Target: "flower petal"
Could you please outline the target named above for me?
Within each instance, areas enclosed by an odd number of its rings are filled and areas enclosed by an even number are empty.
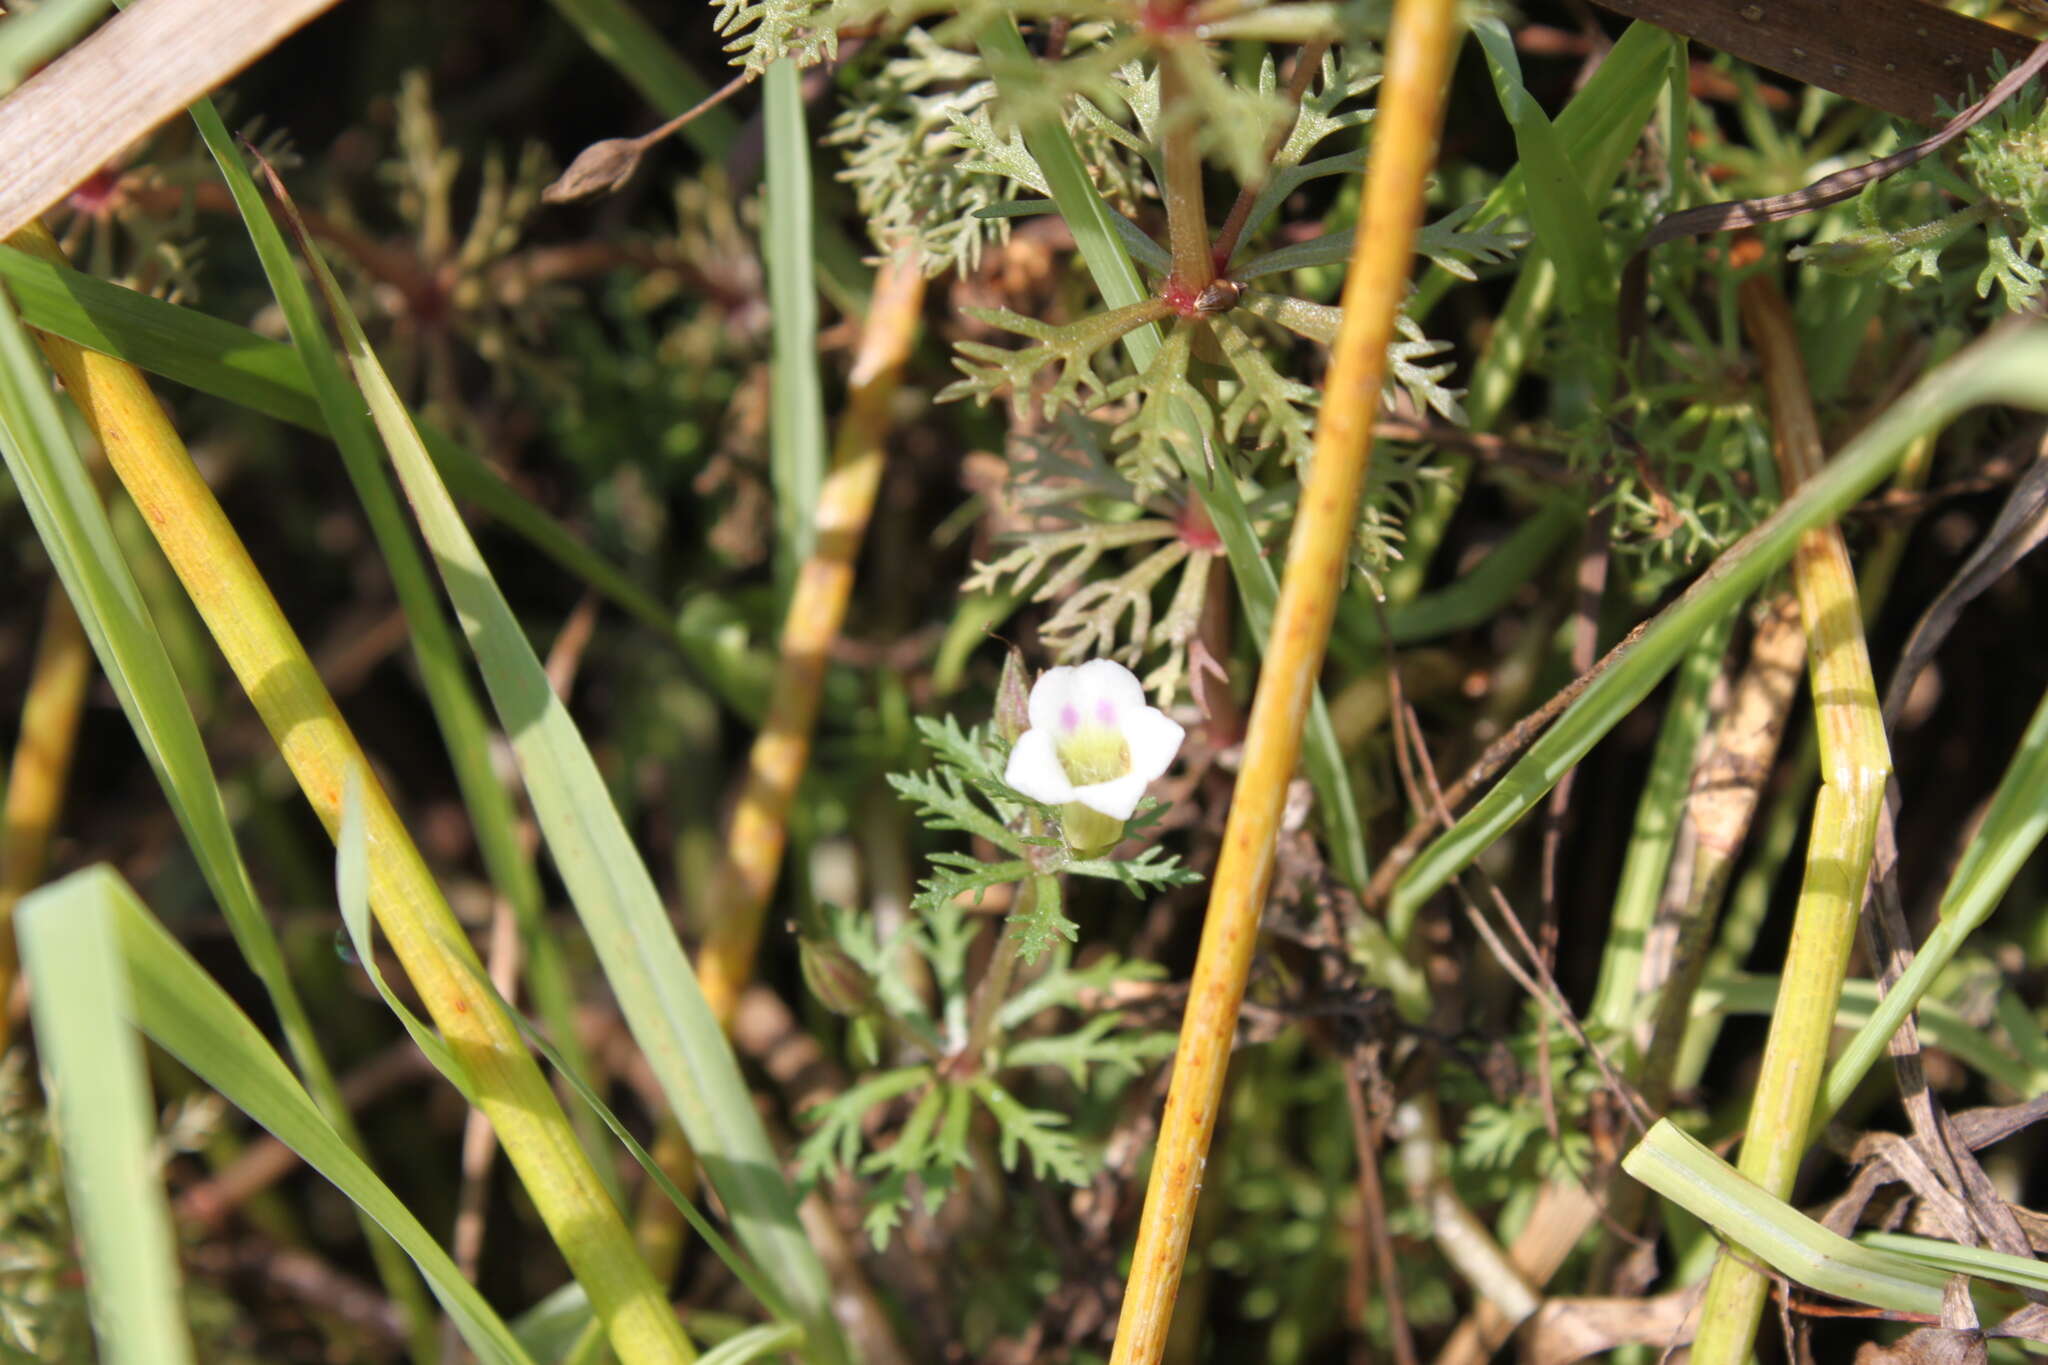
[[[1021,736],[1011,750],[1004,774],[1005,783],[1026,797],[1051,805],[1062,804],[1075,798],[1075,789],[1058,760],[1051,728],[1041,726],[1031,729]]]
[[[1095,659],[1075,667],[1071,700],[1081,724],[1121,729],[1131,714],[1147,705],[1145,693],[1138,679],[1128,668],[1110,659]]]
[[[1122,729],[1129,749],[1132,774],[1148,782],[1162,775],[1173,761],[1185,737],[1185,729],[1157,708],[1146,706],[1125,716]]]
[[[1080,670],[1068,665],[1045,670],[1031,689],[1027,708],[1030,728],[1048,731],[1048,743],[1051,732],[1059,728],[1061,713],[1073,700],[1076,673]]]
[[[1073,788],[1070,799],[1102,814],[1120,820],[1129,820],[1145,791],[1147,780],[1134,772],[1123,777],[1109,781]]]

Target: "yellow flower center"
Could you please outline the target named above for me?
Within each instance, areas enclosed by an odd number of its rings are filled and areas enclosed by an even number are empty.
[[[1068,780],[1079,788],[1123,778],[1132,769],[1128,743],[1119,730],[1099,725],[1082,725],[1059,737],[1055,743],[1055,752]]]

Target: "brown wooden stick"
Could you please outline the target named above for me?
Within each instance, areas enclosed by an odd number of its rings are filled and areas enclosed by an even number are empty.
[[[122,150],[237,73],[333,4],[336,0],[140,0],[32,77],[0,104],[0,235],[10,237],[120,154]]]
[[[1597,0],[1604,8],[1662,27],[1783,75],[1920,123],[1935,124],[1943,100],[1952,109],[1963,108],[1968,81],[1982,81],[1998,56],[2017,66],[2035,46],[2025,36],[1920,0]]]

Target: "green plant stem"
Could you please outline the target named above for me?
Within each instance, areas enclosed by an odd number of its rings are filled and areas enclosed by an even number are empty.
[[[967,1069],[980,1070],[996,1037],[1001,1008],[1009,997],[1021,956],[1024,937],[1019,919],[1029,914],[1042,898],[1057,898],[1059,891],[1051,873],[1031,876],[1010,916],[975,994],[970,1021],[961,1055]]]
[[[1215,277],[1203,187],[1203,169],[1197,129],[1185,107],[1188,89],[1182,63],[1195,57],[1176,48],[1164,52],[1160,65],[1160,105],[1165,114],[1161,153],[1164,170],[1164,195],[1174,287],[1191,294],[1200,293]]]
[[[1641,997],[1638,979],[1645,947],[1665,883],[1687,798],[1696,747],[1709,718],[1708,691],[1719,672],[1735,617],[1732,613],[1705,631],[1678,671],[1639,801],[1610,921],[1598,984],[1589,1014],[1591,1021],[1617,1033],[1630,1027],[1646,1003]]]

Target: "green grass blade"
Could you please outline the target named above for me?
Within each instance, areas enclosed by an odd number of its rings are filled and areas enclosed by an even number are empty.
[[[794,1324],[764,1324],[738,1333],[701,1357],[701,1365],[746,1365],[750,1362],[771,1358],[799,1347],[803,1341],[803,1331]]]
[[[195,1356],[183,1317],[170,1213],[153,1151],[156,1121],[140,1047],[131,1031],[121,1025],[127,993],[108,909],[76,876],[33,893],[20,904],[16,930],[29,980],[37,1043],[56,1114],[66,1190],[81,1244],[95,1333],[106,1365],[190,1365]]]
[[[549,1040],[497,992],[487,974],[477,968],[478,984],[494,994],[529,1042],[563,1076],[587,1109],[630,1154],[647,1176],[748,1291],[771,1312],[784,1318],[790,1315],[783,1295],[751,1262],[719,1233],[589,1084],[564,1066],[562,1056]]]
[[[1922,1042],[1951,1054],[1957,1061],[2019,1096],[2030,1099],[2048,1089],[2048,1069],[2028,1061],[1968,1021],[1956,1008],[1941,1000],[1923,997],[1917,1007]],[[1780,985],[1778,977],[1734,973],[1706,977],[1695,996],[1692,1011],[1694,1018],[1772,1014]],[[1875,981],[1853,978],[1845,981],[1835,1017],[1837,1027],[1857,1030],[1869,1023],[1881,999]]]
[[[245,1114],[283,1141],[387,1232],[417,1264],[429,1287],[479,1358],[494,1365],[533,1365],[510,1331],[401,1200],[391,1192],[322,1115],[248,1018],[147,910],[117,873],[102,866],[76,873],[56,888],[74,889],[80,898],[109,907],[127,970],[133,1023]]]
[[[1802,533],[1835,520],[1886,476],[1914,437],[1938,429],[1970,406],[1993,400],[2048,411],[2048,327],[2001,328],[1930,372],[1849,443],[1826,468],[1721,557],[1676,601],[1654,618],[1624,652],[1476,804],[1424,850],[1398,880],[1389,905],[1390,926],[1397,941],[1405,940],[1423,903],[1541,801],[1556,781],[1648,694],[1702,633],[1735,609],[1789,558]]]
[[[292,349],[242,327],[40,259],[14,247],[0,243],[0,273],[29,324],[248,409],[309,430],[325,433],[325,426],[304,369]]]
[[[322,416],[338,447],[407,621],[411,646],[490,880],[512,908],[525,946],[525,974],[535,1006],[561,1044],[569,1066],[579,1075],[589,1075],[589,1063],[575,1031],[573,991],[559,941],[545,922],[542,889],[536,868],[521,839],[513,795],[490,766],[489,727],[429,572],[384,468],[375,432],[332,346],[286,242],[211,100],[200,100],[189,111],[234,198],[293,339]],[[579,1131],[594,1158],[605,1150],[600,1129],[585,1120]],[[610,1177],[613,1164],[597,1159],[599,1174]]]
[[[49,392],[45,369],[0,288],[0,450],[107,676],[246,962],[264,987],[298,1067],[331,1120],[352,1143],[360,1140],[241,857],[197,722],[138,588],[117,546],[103,507]],[[408,1312],[416,1356],[431,1362],[436,1339],[417,1285],[391,1250],[366,1227],[386,1287]]]
[[[1113,310],[1148,298],[1144,284],[1066,129],[1056,117],[1038,117],[1024,121],[1022,134],[1105,302]],[[1198,438],[1192,446],[1178,442],[1188,477],[1219,534],[1251,629],[1263,650],[1278,597],[1278,582],[1234,479],[1220,459],[1213,473],[1198,453],[1203,447]],[[1365,840],[1354,789],[1321,690],[1316,691],[1303,739],[1303,766],[1316,793],[1320,815],[1337,873],[1354,887],[1363,888],[1368,874]],[[1035,62],[1012,20],[1004,16],[983,27],[976,39],[998,88],[1017,103],[1037,75]],[[1135,367],[1142,372],[1164,343],[1157,325],[1147,324],[1122,338]]]
[[[1652,114],[1675,62],[1682,67],[1683,41],[1647,23],[1636,22],[1618,40],[1587,83],[1560,112],[1552,127],[1589,203],[1601,203]],[[1488,430],[1499,419],[1531,355],[1530,339],[1542,335],[1546,317],[1559,292],[1559,269],[1541,240],[1523,253],[1516,283],[1470,379],[1465,407],[1473,429]],[[1384,587],[1391,603],[1406,603],[1420,591],[1439,543],[1462,497],[1471,466],[1471,458],[1447,452],[1442,462],[1444,477],[1423,486],[1407,519],[1404,559],[1385,575]],[[1501,180],[1472,221],[1475,226],[1521,211],[1527,206],[1526,170],[1518,164]],[[1409,303],[1410,315],[1420,322],[1459,278],[1434,265],[1424,275]]]
[[[361,771],[351,767],[344,796],[340,826],[336,834],[335,889],[340,916],[357,961],[377,993],[431,1065],[454,1086],[473,1107],[477,1103],[470,1075],[431,1026],[420,1020],[395,994],[377,966],[374,932],[369,899],[369,870]]]
[[[1894,1252],[1882,1251],[1843,1238],[1766,1193],[1667,1119],[1659,1121],[1622,1163],[1627,1174],[1698,1217],[1793,1280],[1839,1298],[1900,1312],[1940,1315],[1947,1274]]]
[[[1476,564],[1442,588],[1387,610],[1387,630],[1393,644],[1402,645],[1431,640],[1490,622],[1566,543],[1576,540],[1585,526],[1585,510],[1576,498],[1560,496],[1547,501]],[[1347,647],[1358,651],[1375,650],[1383,644],[1379,616],[1369,592],[1356,587],[1341,601],[1337,621]]]
[[[1872,1249],[1908,1257],[1943,1272],[1993,1280],[2026,1290],[2048,1291],[2048,1264],[2026,1257],[1909,1234],[1870,1232],[1858,1239],[1861,1244]]]
[[[1602,60],[1595,72],[1560,112],[1553,125],[1567,159],[1583,172],[1589,202],[1602,196],[1648,121],[1666,80],[1678,38],[1654,25],[1640,21],[1632,23]],[[1470,223],[1474,227],[1526,209],[1528,201],[1527,171],[1518,164],[1501,179]],[[1418,284],[1409,312],[1420,321],[1459,279],[1439,266],[1432,266]]]
[[[1916,1006],[1967,939],[1988,918],[2048,830],[2048,695],[2043,696],[1982,820],[1943,893],[1937,925],[1900,980],[1838,1056],[1825,1079],[1817,1106],[1817,1123],[1837,1111],[1887,1047],[1908,1012]]]
[[[722,1029],[707,1006],[654,887],[588,749],[482,558],[452,498],[333,278],[301,229],[298,238],[341,330],[348,354],[512,745],[551,856],[595,947],[627,1022],[749,1253],[781,1286],[803,1324],[811,1357],[831,1363],[846,1359],[823,1267],[796,1219],[796,1201]]]
[[[813,250],[814,223],[809,138],[795,59],[785,58],[769,66],[765,75],[766,178],[764,258],[773,332],[772,399],[770,413],[770,472],[776,508],[778,579],[787,590],[815,541],[815,511],[829,457],[817,344],[819,313]]]
[[[1614,299],[1614,274],[1606,258],[1602,228],[1587,193],[1557,130],[1524,85],[1512,35],[1500,20],[1486,17],[1473,23],[1473,31],[1485,54],[1498,98],[1513,130],[1518,154],[1517,168],[1526,180],[1525,206],[1537,238],[1558,269],[1562,288],[1560,302],[1568,314],[1579,317],[1611,312]]]

